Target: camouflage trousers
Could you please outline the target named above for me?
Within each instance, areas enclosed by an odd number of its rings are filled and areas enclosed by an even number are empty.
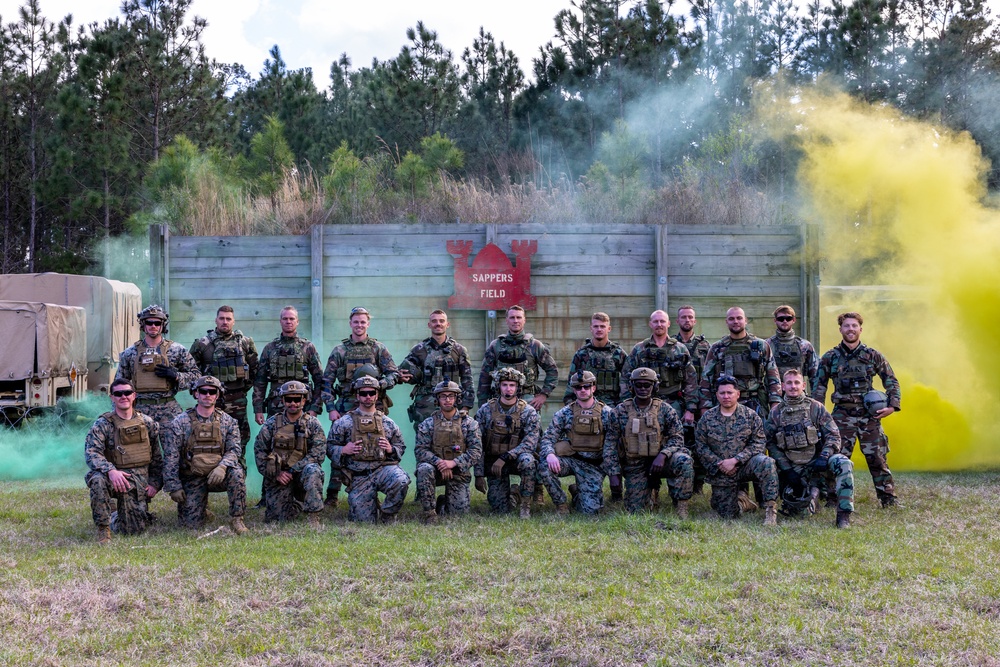
[[[544,467],[551,478],[574,476],[577,491],[573,498],[573,509],[584,514],[595,515],[599,513],[603,507],[603,490],[604,474],[600,460],[594,461],[588,461],[576,456],[558,457],[560,468],[558,475],[550,472],[546,463],[539,464],[539,468]],[[561,500],[552,494],[553,500],[557,505],[566,502],[566,496],[560,485]]]
[[[854,512],[854,485],[853,464],[851,460],[842,454],[835,454],[829,458],[827,471],[816,472],[807,466],[795,466],[795,471],[812,486],[822,489],[832,484],[835,489],[838,509]],[[783,492],[783,487],[778,491]]]
[[[269,522],[293,520],[302,511],[315,514],[323,509],[323,492],[324,472],[319,464],[311,463],[304,466],[300,472],[292,473],[293,479],[286,485],[282,485],[274,478],[264,477],[263,482],[265,505],[265,521]]]
[[[520,494],[523,502],[529,502],[534,492],[538,464],[537,460],[532,454],[523,453],[514,461],[506,462],[499,476],[494,478],[489,470],[498,457],[488,455],[484,462],[488,483],[487,498],[491,508],[495,512],[504,513],[509,512],[513,509],[510,503],[510,475],[517,475],[520,479]]]
[[[185,496],[185,502],[177,504],[178,524],[183,528],[200,528],[205,522],[205,514],[207,509],[210,492],[226,491],[228,497],[229,505],[229,517],[243,517],[246,509],[246,497],[245,474],[242,468],[227,467],[224,481],[216,487],[209,487],[207,476],[191,476],[181,475],[180,480]]]
[[[738,491],[748,482],[754,482],[761,491],[763,502],[775,501],[778,496],[778,485],[776,467],[774,460],[763,454],[758,454],[742,465],[738,466],[736,474],[725,484],[713,484],[710,505],[721,517],[729,519],[739,517],[740,511],[737,502]]]
[[[398,465],[387,465],[373,470],[367,475],[354,471],[348,496],[349,511],[348,521],[375,523],[379,516],[379,511],[383,515],[390,516],[398,513],[404,502],[410,482],[409,475]],[[380,506],[378,499],[378,492],[384,493],[384,499]]]
[[[694,446],[695,440],[695,425],[689,426],[685,425],[683,429],[685,446],[691,452],[694,476],[693,480],[694,488],[700,493],[706,478],[706,469],[701,463],[695,452]]]
[[[84,477],[89,490],[93,521],[97,527],[111,526],[115,533],[134,535],[141,534],[153,519],[148,510],[148,504],[146,496],[147,476],[147,468],[121,470],[130,478],[132,488],[122,494],[113,490],[108,474],[98,471],[91,471]],[[112,498],[117,506],[112,510]]]
[[[889,451],[889,442],[881,424],[881,420],[869,417],[863,406],[848,404],[835,406],[832,415],[840,431],[841,439],[841,453],[849,459],[853,453],[856,442],[860,442],[861,451],[866,460],[878,498],[884,503],[895,498],[895,492],[893,476],[887,465],[887,455]],[[828,490],[831,494],[834,490],[831,485]]]
[[[470,505],[470,491],[471,475],[469,471],[459,472],[456,468],[452,470],[452,478],[446,481],[442,479],[441,474],[434,465],[427,463],[420,463],[416,469],[416,497],[425,512],[434,510],[436,505],[436,487],[441,486],[445,487],[446,510],[448,514],[463,514],[469,511]]]
[[[174,418],[183,412],[176,399],[172,399],[163,404],[149,404],[143,405],[138,399],[134,405],[135,410],[148,416],[158,423],[160,427],[161,438],[165,437],[165,434],[170,432],[170,425]]]
[[[243,450],[240,461],[245,472],[246,468],[245,456],[250,437],[250,427],[247,414],[247,400],[245,391],[242,393],[226,394],[224,404],[223,411],[232,417],[237,421],[240,432],[240,439]]]
[[[659,488],[661,480],[667,480],[670,497],[674,500],[689,500],[693,493],[693,457],[686,452],[676,451],[668,457],[660,474],[655,476],[650,473],[650,466],[655,457],[645,457],[638,459],[626,459],[622,467],[622,474],[624,482],[624,504],[627,512],[636,513],[646,509],[650,490]]]

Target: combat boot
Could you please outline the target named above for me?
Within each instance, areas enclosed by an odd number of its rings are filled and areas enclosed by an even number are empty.
[[[520,489],[519,485],[511,485],[509,489],[508,498],[509,505],[512,511],[517,509],[521,503]]]
[[[659,488],[648,489],[647,504],[647,508],[651,511],[656,511],[659,507]]]
[[[578,508],[577,499],[578,487],[579,486],[575,483],[569,485],[568,489],[570,496],[570,503],[573,507]]]
[[[743,513],[748,513],[753,512],[759,509],[759,505],[750,496],[746,490],[740,489],[737,494],[737,503],[742,514]]]
[[[424,510],[423,515],[423,523],[426,525],[436,525],[438,522],[438,513],[434,510]]]
[[[447,512],[447,498],[444,494],[436,497],[435,509],[437,516],[444,516]]]
[[[531,504],[530,499],[526,498],[521,502],[519,515],[521,519],[530,519],[531,515]]]
[[[843,510],[837,509],[835,528],[842,529],[850,528],[851,524],[851,516],[852,512],[848,510]]]
[[[395,524],[397,521],[397,514],[395,513],[390,514],[383,512],[380,509],[378,512],[378,522],[382,524]]]
[[[111,531],[109,526],[99,526],[97,530],[97,540],[99,545],[107,545],[111,540]]]
[[[881,499],[881,506],[884,508],[894,507],[898,506],[898,502],[896,496],[883,496]]]
[[[231,518],[231,528],[235,534],[239,535],[243,535],[249,532],[248,528],[245,524],[242,516],[241,516]]]
[[[307,514],[307,522],[310,528],[312,528],[316,530],[320,530],[322,526],[318,512],[311,512]]]
[[[336,509],[338,502],[338,493],[332,492],[328,493],[324,503],[325,506],[332,509]]]
[[[533,495],[532,500],[536,505],[540,506],[544,504],[544,490],[542,485],[536,482],[536,486]]]
[[[777,517],[776,505],[775,501],[766,501],[764,504],[764,519],[763,526],[777,526],[776,516]]]
[[[689,500],[676,500],[674,504],[678,518],[682,520],[688,520],[689,516]]]
[[[609,502],[614,503],[618,503],[622,502],[623,498],[621,487],[616,490],[612,490],[610,495]]]
[[[560,516],[565,516],[569,515],[570,511],[569,505],[566,503],[561,503],[556,506],[557,512]]]

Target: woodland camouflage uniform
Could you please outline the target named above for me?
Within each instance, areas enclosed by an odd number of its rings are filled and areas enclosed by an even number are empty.
[[[534,394],[542,393],[549,397],[555,389],[558,378],[558,369],[551,353],[545,344],[531,335],[523,332],[515,334],[509,332],[491,342],[485,351],[478,383],[477,394],[480,406],[485,405],[494,395],[492,373],[499,368],[512,367],[523,373],[526,379],[522,396],[526,400],[530,400]],[[542,387],[538,385],[539,370],[544,371],[545,377]]]
[[[642,367],[650,368],[656,373],[659,379],[656,397],[666,401],[680,416],[686,411],[697,411],[699,400],[699,379],[687,346],[668,336],[663,347],[657,346],[651,337],[635,345],[626,360],[621,375],[621,397],[623,401],[633,396],[629,382],[629,378],[633,370]]]
[[[778,332],[767,340],[772,352],[773,358],[778,369],[779,378],[783,378],[786,371],[792,369],[798,370],[802,373],[806,392],[809,393],[815,385],[815,380],[818,370],[819,358],[812,344],[807,340],[790,331],[786,334]]]
[[[313,412],[318,415],[322,413],[322,404],[319,398],[319,391],[323,381],[323,373],[318,353],[313,343],[303,337],[280,335],[265,345],[260,355],[258,369],[254,380],[253,407],[255,413],[264,413],[269,417],[282,412],[284,408],[277,391],[286,381],[295,380],[305,383],[310,390],[314,400],[303,409],[307,412]]]
[[[240,433],[240,440],[243,453],[240,458],[242,467],[246,469],[245,454],[250,438],[250,426],[247,414],[247,393],[252,389],[258,370],[259,358],[253,339],[236,330],[224,335],[215,330],[209,330],[206,335],[193,342],[190,352],[202,374],[216,377],[223,383],[224,391],[220,398],[218,406],[227,414],[236,419]]]
[[[585,344],[573,356],[567,377],[571,378],[579,372],[590,371],[598,378],[594,394],[595,398],[611,408],[618,404],[621,397],[620,378],[627,354],[619,344],[610,340],[604,347],[596,347],[592,344],[591,339],[587,339]],[[569,404],[577,399],[571,386],[567,382],[567,389],[563,401]]]
[[[417,427],[437,410],[433,389],[440,383],[447,379],[459,384],[462,390],[455,406],[471,412],[475,406],[475,389],[467,349],[453,338],[449,336],[440,345],[430,336],[413,347],[402,363],[412,371],[414,388],[411,393],[412,402],[407,412],[411,422]]]
[[[768,342],[748,333],[745,338],[735,339],[728,335],[712,345],[708,354],[701,380],[701,407],[703,411],[715,406],[715,383],[722,374],[734,377],[738,382],[740,393],[739,403],[755,410],[762,419],[766,417],[770,405],[781,400],[780,378]]]

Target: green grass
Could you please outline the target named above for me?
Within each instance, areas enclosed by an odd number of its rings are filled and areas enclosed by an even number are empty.
[[[557,518],[550,503],[529,522],[485,515],[484,498],[475,492],[473,514],[432,528],[418,523],[419,508],[408,501],[399,525],[375,527],[347,524],[345,508],[324,515],[324,531],[313,534],[302,521],[281,526],[263,525],[260,511],[249,512],[250,537],[236,538],[226,531],[198,540],[225,519],[225,496],[213,494],[214,524],[197,533],[177,529],[169,500],[159,495],[153,503],[161,521],[142,537],[115,538],[106,549],[96,546],[86,490],[79,484],[0,482],[0,665],[345,665],[349,664],[586,665],[1000,665],[1000,473],[902,474],[896,479],[905,508],[877,510],[869,478],[860,474],[859,503],[851,531],[835,531],[830,508],[809,519],[780,521],[777,529],[764,529],[759,512],[728,523],[712,517],[706,495],[694,500],[691,522],[679,522],[668,508],[655,515],[627,516],[614,510],[599,520]]]

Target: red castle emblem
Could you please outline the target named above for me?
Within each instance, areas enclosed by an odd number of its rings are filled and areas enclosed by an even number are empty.
[[[516,259],[516,266],[495,243],[488,243],[474,258],[470,267],[468,260],[473,248],[473,241],[449,240],[446,244],[448,253],[454,257],[455,294],[449,298],[448,308],[460,309],[501,310],[518,304],[529,310],[536,309],[536,297],[530,294],[530,257],[537,252],[537,240],[511,241],[511,249]]]

